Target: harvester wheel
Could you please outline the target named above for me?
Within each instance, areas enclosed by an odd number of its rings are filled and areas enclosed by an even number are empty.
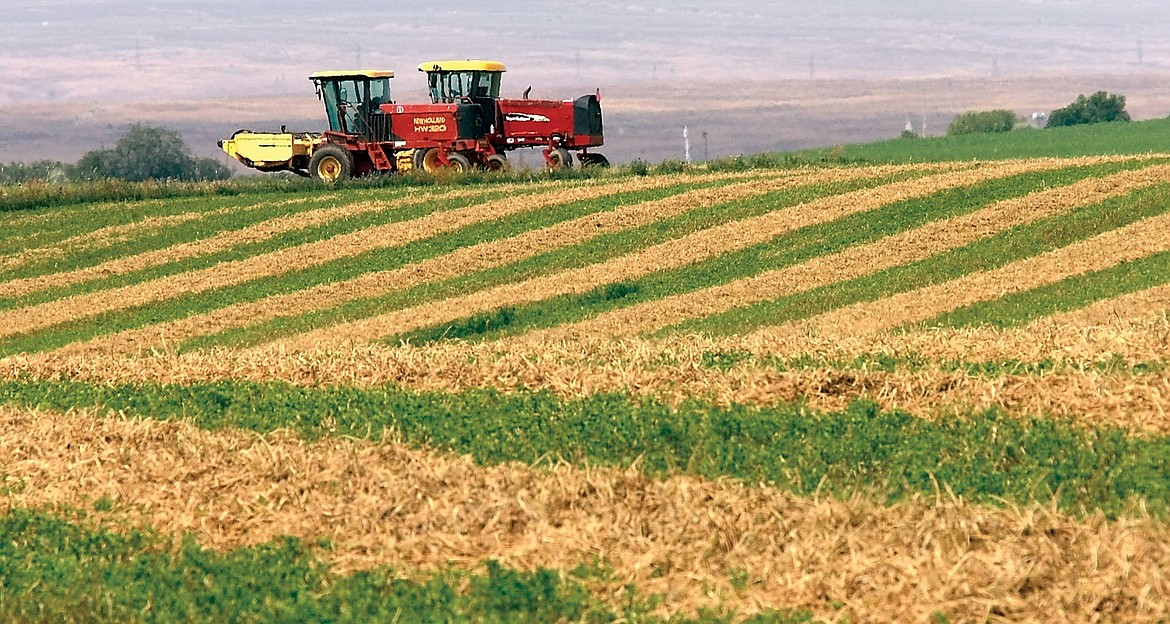
[[[312,177],[322,182],[331,183],[351,177],[354,170],[353,154],[338,145],[322,145],[315,150],[309,164],[309,172]]]
[[[470,161],[465,155],[453,152],[447,154],[448,165],[444,166],[439,159],[441,152],[439,148],[428,148],[415,151],[414,164],[415,168],[430,173],[434,173],[446,169],[459,173],[471,172],[472,168]]]
[[[571,168],[573,164],[573,158],[570,152],[564,148],[555,148],[548,155],[549,169],[564,169]]]
[[[584,153],[579,158],[580,162],[583,167],[609,167],[610,163],[604,155],[596,153]]]
[[[488,156],[486,160],[486,168],[490,171],[502,171],[510,169],[510,164],[507,159],[503,154],[496,153]]]
[[[447,157],[450,164],[450,170],[456,173],[467,173],[471,172],[473,168],[470,160],[463,154],[453,152],[448,154]]]
[[[413,169],[425,171],[429,173],[437,170],[438,166],[437,158],[439,153],[437,149],[433,148],[423,148],[414,150],[413,159]]]

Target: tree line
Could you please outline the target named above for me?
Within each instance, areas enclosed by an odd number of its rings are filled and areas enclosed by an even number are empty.
[[[178,133],[167,128],[133,125],[112,149],[95,150],[88,152],[75,164],[44,160],[27,163],[16,162],[0,165],[0,183],[17,184],[35,181],[64,182],[104,179],[114,179],[135,182],[150,180],[200,181],[225,179],[231,176],[231,170],[212,158],[196,158]]]
[[[1080,95],[1069,105],[1052,111],[1047,117],[1046,128],[1050,128],[1120,121],[1125,123],[1132,120],[1125,108],[1126,100],[1124,95],[1098,91],[1090,96]],[[1026,124],[1026,120],[1017,117],[1013,111],[1001,109],[986,111],[970,111],[957,116],[948,127],[947,136],[978,133],[1006,132]]]

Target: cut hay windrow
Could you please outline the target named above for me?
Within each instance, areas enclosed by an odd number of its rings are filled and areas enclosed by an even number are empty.
[[[0,270],[12,269],[31,262],[51,258],[64,257],[65,253],[88,249],[99,249],[121,244],[139,235],[152,233],[159,229],[235,213],[279,206],[325,201],[336,198],[332,193],[321,196],[296,198],[274,202],[257,202],[249,204],[235,205],[209,211],[190,211],[172,215],[148,217],[132,222],[106,226],[90,231],[67,237],[50,245],[27,249],[0,257]],[[51,212],[46,216],[60,218],[56,212]],[[6,287],[7,282],[0,285]]]
[[[711,352],[749,354],[753,357],[790,359],[811,357],[817,360],[845,362],[869,356],[912,359],[922,362],[998,362],[1010,365],[1047,362],[1054,368],[1090,369],[1104,365],[1120,364],[1124,366],[1155,365],[1163,361],[1170,363],[1170,318],[1163,309],[1140,314],[1104,318],[1082,317],[1079,311],[1039,319],[1023,326],[1007,328],[990,326],[949,328],[945,327],[912,328],[905,332],[843,336],[808,333],[781,336],[764,334],[711,339]],[[1109,301],[1094,304],[1107,311]],[[687,336],[686,340],[705,340],[697,336]],[[685,340],[678,335],[670,340]]]
[[[1079,310],[1070,311],[1049,316],[1044,321],[1057,325],[1092,326],[1108,325],[1120,320],[1139,320],[1153,316],[1164,318],[1170,309],[1170,284],[1161,285],[1125,294],[1115,298],[1099,301]]]
[[[130,285],[85,294],[8,311],[0,312],[0,339],[115,310],[130,308],[187,294],[202,292],[310,267],[380,249],[401,246],[411,242],[504,216],[536,210],[543,207],[627,192],[668,187],[694,176],[653,176],[613,182],[579,184],[515,198],[494,200],[402,222],[395,222],[239,260]]]
[[[1040,330],[1030,335],[1016,332],[959,331],[852,339],[802,338],[783,344],[796,364],[779,367],[768,350],[778,343],[739,338],[711,340],[699,337],[680,337],[662,341],[596,339],[515,345],[453,343],[418,347],[369,346],[326,353],[285,353],[278,350],[229,351],[219,350],[137,356],[36,354],[0,358],[0,380],[74,380],[101,383],[188,383],[239,380],[286,382],[300,386],[401,386],[421,391],[482,389],[549,391],[570,399],[611,392],[633,393],[677,404],[700,396],[719,405],[746,404],[762,406],[801,403],[818,410],[841,410],[860,398],[874,402],[884,409],[901,409],[922,418],[948,418],[955,414],[996,408],[1013,415],[1063,418],[1088,428],[1111,425],[1137,432],[1170,433],[1165,405],[1170,393],[1170,362],[1152,371],[1116,369],[1109,344],[1132,345],[1131,362],[1141,364],[1170,351],[1166,321],[1095,330]],[[907,353],[915,364],[893,372],[871,364]],[[986,364],[999,364],[998,373],[982,374]],[[1050,366],[1026,366],[1053,357]],[[720,358],[728,358],[731,365],[718,365]],[[1017,359],[1035,353],[1034,360]]]
[[[14,254],[5,255],[0,260],[0,269],[12,269],[34,261],[41,261],[52,258],[63,258],[68,250],[105,248],[122,243],[138,234],[231,212],[238,209],[226,208],[209,212],[190,212],[167,216],[151,217],[130,223],[107,226],[91,232],[71,236],[47,246],[26,249]],[[9,282],[5,282],[0,285],[8,289]]]
[[[429,202],[485,195],[503,190],[497,187],[461,189],[435,194],[417,194],[388,201],[368,201],[306,211],[267,220],[234,230],[223,231],[209,237],[123,257],[82,268],[0,283],[0,296],[19,296],[27,293],[113,275],[118,275],[218,252],[237,246],[266,240],[284,233],[301,230],[368,213],[386,211],[405,206],[423,204]],[[224,214],[239,210],[235,208],[224,208],[213,213]],[[152,227],[164,227],[174,223],[153,223]],[[212,212],[199,216],[212,216]]]
[[[918,168],[901,166],[867,167],[794,172],[786,176],[752,179],[714,188],[699,188],[661,199],[620,206],[616,209],[588,215],[500,240],[488,241],[397,269],[368,273],[353,279],[324,284],[292,293],[271,296],[257,301],[236,304],[210,312],[67,345],[61,351],[71,353],[94,352],[132,352],[136,350],[158,348],[197,336],[207,335],[249,324],[326,309],[351,300],[375,297],[424,283],[454,277],[497,266],[617,231],[633,228],[683,213],[698,206],[709,206],[743,199],[777,190],[865,178],[876,178]]]
[[[1135,260],[1170,249],[1170,214],[1145,219],[1122,228],[1103,233],[1086,240],[993,270],[971,274],[957,279],[870,302],[856,304],[812,318],[758,330],[755,334],[765,338],[812,332],[836,335],[853,335],[878,332],[931,318],[941,313],[981,301],[988,301],[1088,272],[1105,269],[1124,262]]]
[[[287,434],[257,435],[232,431],[206,432],[184,423],[164,423],[6,409],[0,410],[0,459],[8,492],[0,501],[0,509],[67,507],[89,509],[98,499],[108,502],[94,520],[151,527],[165,534],[191,535],[204,546],[226,550],[291,535],[311,544],[326,538],[331,546],[319,552],[342,573],[385,565],[408,569],[472,568],[489,558],[523,569],[546,567],[564,572],[600,562],[613,573],[586,581],[598,595],[621,599],[615,587],[632,583],[640,593],[661,594],[665,612],[691,614],[704,607],[731,607],[747,615],[764,608],[806,607],[822,618],[864,621],[926,621],[940,613],[953,621],[982,621],[990,617],[1014,621],[1154,621],[1170,618],[1170,532],[1163,521],[1134,517],[1109,522],[1099,515],[1075,519],[1041,506],[1000,509],[974,505],[945,493],[886,506],[861,497],[845,501],[794,496],[770,487],[682,476],[650,478],[637,471],[559,466],[543,470],[515,464],[482,468],[470,458],[410,449],[398,443],[329,438],[308,444]]]
[[[504,306],[535,302],[560,295],[578,294],[606,284],[634,278],[670,268],[684,266],[767,241],[783,233],[811,225],[829,222],[896,202],[1023,173],[1064,168],[1085,160],[1039,159],[986,165],[976,169],[934,175],[816,200],[797,206],[709,228],[630,254],[592,265],[396,311],[362,320],[332,326],[275,341],[290,350],[311,351],[377,340],[418,328],[438,325]]]
[[[1101,178],[1090,178],[1065,187],[1054,188],[1003,201],[969,214],[929,223],[920,227],[797,265],[770,271],[726,284],[619,309],[588,320],[530,333],[539,340],[582,334],[600,333],[618,335],[652,331],[687,320],[717,314],[733,308],[878,272],[883,269],[913,262],[1026,223],[1126,194],[1137,189],[1165,183],[1170,177],[1170,165],[1159,165],[1136,171],[1126,171]]]

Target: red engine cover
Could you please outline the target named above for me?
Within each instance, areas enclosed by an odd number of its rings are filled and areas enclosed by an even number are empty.
[[[567,138],[573,134],[573,101],[500,99],[498,105],[503,121],[503,128],[501,134],[508,142],[527,143],[547,143],[549,138],[556,134]]]
[[[459,139],[459,124],[456,116],[457,104],[387,104],[380,107],[391,119],[391,131],[396,141],[403,141],[410,147],[442,142],[451,142]]]

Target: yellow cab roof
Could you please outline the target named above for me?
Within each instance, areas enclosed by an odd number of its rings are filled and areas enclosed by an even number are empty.
[[[389,70],[380,70],[362,69],[360,70],[338,70],[322,71],[316,72],[310,75],[309,79],[338,78],[360,77],[369,78],[394,78],[394,72]]]
[[[506,71],[505,65],[501,62],[496,61],[478,60],[448,60],[446,61],[431,61],[420,64],[418,69],[423,72],[440,71],[489,71],[502,72]]]

